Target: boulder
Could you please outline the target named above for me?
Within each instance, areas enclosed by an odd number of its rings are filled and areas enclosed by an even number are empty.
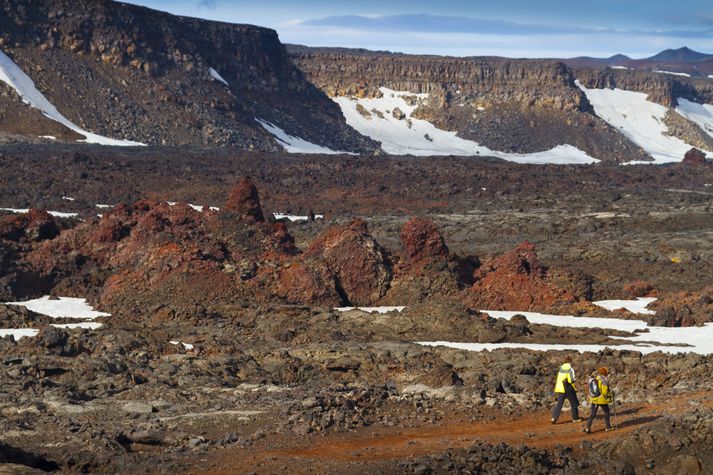
[[[442,236],[433,222],[423,218],[415,217],[406,222],[402,227],[400,235],[402,243],[406,251],[406,256],[409,261],[421,263],[433,262],[435,260],[444,260],[449,256],[449,251]]]
[[[305,254],[305,258],[323,262],[335,278],[335,283],[338,293],[342,296],[344,304],[361,305],[369,305],[379,300],[387,292],[392,275],[390,262],[385,251],[369,233],[366,222],[358,219],[344,226],[336,226],[329,229],[316,238]]]
[[[681,163],[684,166],[688,166],[695,167],[703,165],[706,163],[706,154],[700,150],[694,147],[689,150],[685,155]]]

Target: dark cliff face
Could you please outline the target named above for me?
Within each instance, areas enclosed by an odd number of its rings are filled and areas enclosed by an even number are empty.
[[[528,106],[550,107],[562,110],[589,110],[590,106],[582,93],[575,86],[571,70],[560,62],[543,60],[514,60],[499,58],[464,58],[377,53],[368,53],[360,51],[316,49],[288,46],[295,62],[311,81],[331,96],[355,95],[360,96],[374,96],[380,87],[417,93],[429,93],[440,101],[449,101],[448,95],[468,97],[470,101],[481,105],[518,102]]]
[[[376,148],[374,143],[347,127],[338,107],[308,81],[292,63],[275,31],[247,25],[236,25],[175,16],[141,7],[104,0],[41,0],[30,2],[18,0],[0,0],[0,47],[32,77],[38,87],[70,120],[95,132],[111,136],[119,136],[152,144],[232,145],[248,149],[278,149],[277,143],[255,122],[255,117],[274,123],[291,134],[328,147],[350,151],[371,152]],[[229,85],[225,85],[210,76],[209,69],[214,68]]]
[[[578,79],[588,88],[619,88],[648,94],[648,99],[668,107],[675,107],[677,98],[682,98],[701,103],[713,103],[713,82],[709,79],[697,79],[647,71],[631,70],[619,70],[577,69],[576,74]]]
[[[415,111],[414,116],[428,120],[441,129],[456,131],[460,137],[474,140],[495,150],[524,153],[548,150],[560,144],[571,144],[602,160],[647,160],[648,156],[628,139],[595,116],[586,96],[575,84],[576,78],[571,69],[561,62],[550,60],[515,60],[489,57],[465,58],[408,55],[345,49],[311,48],[288,45],[288,50],[295,62],[310,80],[330,96],[346,96],[369,97],[378,96],[380,87],[416,93],[430,93],[428,103]]]

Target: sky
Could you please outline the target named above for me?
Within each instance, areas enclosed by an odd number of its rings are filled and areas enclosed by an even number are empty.
[[[254,24],[276,29],[282,42],[315,46],[329,46],[354,47],[419,54],[441,54],[458,56],[491,55],[514,57],[571,57],[585,55],[603,57],[623,53],[635,58],[647,57],[667,48],[687,47],[713,54],[713,6],[710,0],[600,0],[593,2],[550,0],[358,0],[261,0],[131,0],[127,2],[177,14],[229,22]]]

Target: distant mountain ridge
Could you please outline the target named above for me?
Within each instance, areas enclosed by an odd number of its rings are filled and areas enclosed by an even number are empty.
[[[645,59],[645,61],[658,62],[698,62],[713,58],[713,54],[708,54],[695,51],[687,47],[683,47],[678,49],[667,49],[651,57]]]
[[[573,67],[584,67],[599,68],[603,66],[616,67],[624,67],[632,69],[650,71],[662,71],[689,75],[693,77],[707,77],[713,74],[713,54],[709,54],[695,51],[687,47],[675,49],[667,49],[647,58],[633,59],[621,53],[607,58],[585,57],[577,57],[562,60],[567,64]]]

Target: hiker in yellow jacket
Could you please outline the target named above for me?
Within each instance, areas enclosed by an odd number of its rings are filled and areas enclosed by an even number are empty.
[[[606,431],[612,430],[610,419],[610,411],[609,404],[613,403],[613,393],[609,387],[608,376],[608,368],[602,367],[597,370],[595,375],[589,380],[588,384],[589,398],[591,405],[591,411],[584,432],[591,433],[591,427],[598,410],[600,406],[604,413]]]
[[[560,366],[557,376],[554,392],[557,397],[557,401],[552,413],[551,423],[555,424],[561,412],[565,399],[569,401],[571,408],[572,422],[580,422],[578,410],[579,402],[574,385],[576,380],[575,376],[575,372],[570,363],[568,361]]]

